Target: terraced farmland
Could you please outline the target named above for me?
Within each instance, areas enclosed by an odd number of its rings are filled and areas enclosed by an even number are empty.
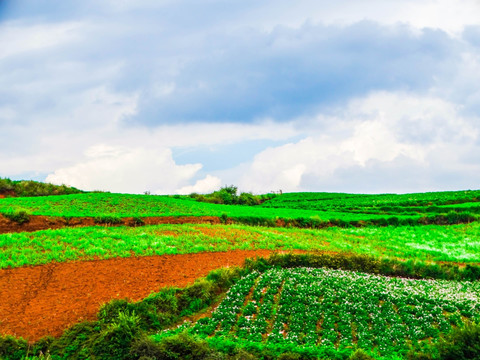
[[[346,359],[440,359],[461,353],[465,359],[480,353],[465,344],[477,341],[479,314],[480,245],[479,190],[437,193],[368,195],[316,193],[282,194],[255,206],[214,204],[196,201],[191,197],[92,193],[0,199],[0,286],[0,336],[0,360],[64,359]],[[204,278],[194,282],[196,278],[222,266]],[[262,256],[256,260],[244,260],[251,256]],[[50,334],[55,338],[39,338]]]
[[[49,196],[10,198],[3,199],[0,203],[0,215],[24,211],[29,214],[63,218],[90,217],[112,222],[125,217],[142,218],[146,217],[189,216],[210,216],[221,217],[226,221],[242,222],[250,225],[261,224],[274,225],[279,221],[293,226],[308,227],[321,227],[333,225],[346,226],[362,226],[366,224],[383,225],[442,223],[440,224],[467,223],[475,220],[479,211],[478,201],[479,191],[467,191],[401,195],[379,195],[325,194],[316,195],[302,193],[281,195],[265,202],[260,206],[230,205],[203,203],[184,196],[162,196],[95,193]],[[457,204],[452,207],[446,204]]]
[[[418,280],[372,275],[363,273],[339,270],[303,268],[289,269],[271,269],[263,273],[252,272],[236,283],[210,317],[203,318],[189,328],[189,332],[208,338],[215,337],[215,343],[234,339],[244,346],[254,342],[276,350],[294,346],[299,353],[307,353],[318,356],[328,356],[357,346],[379,356],[387,358],[406,354],[407,344],[426,342],[430,344],[439,340],[440,334],[448,332],[452,326],[459,326],[463,320],[480,320],[480,283],[433,280]],[[160,334],[156,339],[160,339],[166,334]]]

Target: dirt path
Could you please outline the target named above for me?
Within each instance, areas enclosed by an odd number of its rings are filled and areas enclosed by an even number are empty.
[[[273,252],[268,250],[246,251],[239,250],[226,252],[145,257],[119,258],[105,260],[81,261],[65,263],[51,263],[46,265],[0,270],[0,334],[8,334],[34,341],[46,335],[58,336],[69,326],[83,320],[93,320],[100,306],[115,298],[128,298],[135,301],[140,300],[164,286],[184,286],[220,267],[242,265],[246,257],[269,256]]]

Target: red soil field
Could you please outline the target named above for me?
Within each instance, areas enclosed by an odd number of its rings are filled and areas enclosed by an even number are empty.
[[[0,334],[7,334],[24,338],[32,342],[46,335],[59,336],[67,327],[83,320],[94,320],[101,305],[113,299],[127,298],[134,301],[140,300],[166,286],[176,286],[181,287],[193,283],[195,279],[206,275],[213,269],[229,266],[241,266],[246,258],[271,255],[273,251],[267,250],[248,251],[238,250],[228,252],[206,253],[144,257],[118,258],[105,260],[77,261],[65,263],[51,263],[46,265],[0,270]]]

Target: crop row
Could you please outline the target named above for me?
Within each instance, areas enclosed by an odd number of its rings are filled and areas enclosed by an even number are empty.
[[[261,274],[254,272],[237,282],[229,291],[226,297],[210,317],[201,319],[190,329],[193,333],[205,337],[211,336],[233,338],[262,343],[328,347],[336,350],[356,346],[386,356],[404,352],[410,343],[414,344],[420,341],[436,342],[441,334],[448,333],[453,326],[457,326],[465,319],[480,320],[480,283],[392,278],[340,270],[297,268],[293,269],[271,269]]]
[[[355,212],[376,213],[387,213],[389,212],[398,214],[411,212],[414,213],[425,213],[434,212],[435,207],[438,213],[442,211],[441,206],[448,205],[454,206],[458,204],[471,203],[470,206],[479,206],[478,201],[480,201],[480,190],[470,191],[429,192],[406,194],[381,194],[377,195],[359,194],[331,193],[289,193],[278,196],[262,204],[262,207],[285,208],[311,210]]]

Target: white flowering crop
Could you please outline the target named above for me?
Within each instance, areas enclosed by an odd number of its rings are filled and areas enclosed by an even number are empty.
[[[441,333],[447,333],[453,325],[458,325],[465,319],[480,320],[480,283],[437,280],[417,280],[380,276],[341,270],[302,268],[287,269],[271,269],[261,274],[254,272],[237,282],[230,290],[224,300],[209,318],[202,319],[191,329],[194,333],[206,336],[223,336],[273,344],[278,343],[306,346],[324,346],[336,349],[358,346],[385,355],[404,350],[409,342],[437,341]]]

